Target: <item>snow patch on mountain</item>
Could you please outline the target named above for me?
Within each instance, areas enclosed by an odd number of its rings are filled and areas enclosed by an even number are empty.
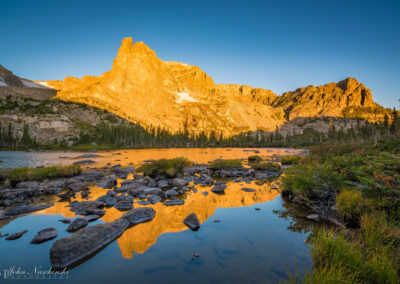
[[[7,85],[1,76],[0,77],[0,86],[7,86]]]
[[[197,102],[199,101],[195,99],[188,94],[189,93],[183,92],[179,92],[178,94],[177,92],[178,98],[179,99],[175,101],[178,103],[182,103],[183,101],[192,102]]]
[[[35,82],[25,79],[20,78],[22,79],[20,79],[24,85],[25,86],[29,88],[43,88],[47,89],[48,87],[46,82],[42,82],[46,84],[40,84],[40,82]]]

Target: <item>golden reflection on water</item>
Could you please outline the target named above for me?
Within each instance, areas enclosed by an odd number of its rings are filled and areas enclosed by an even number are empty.
[[[178,232],[188,229],[183,223],[184,218],[191,213],[196,213],[201,224],[211,217],[217,208],[226,208],[248,206],[261,202],[270,201],[277,197],[279,194],[278,190],[271,189],[271,184],[267,183],[263,185],[240,183],[229,183],[224,195],[219,195],[215,194],[210,191],[211,187],[203,187],[197,186],[198,192],[195,193],[191,191],[186,194],[184,205],[176,206],[166,206],[161,203],[143,206],[135,203],[133,207],[152,207],[156,212],[155,218],[150,222],[138,225],[127,230],[117,241],[120,248],[122,256],[126,258],[131,258],[134,253],[143,253],[156,243],[158,236],[170,232]],[[68,202],[56,202],[53,207],[37,212],[35,214],[62,214],[63,217],[72,218],[77,215],[67,207]],[[106,214],[100,219],[105,222],[110,222],[120,218],[124,213],[112,207],[106,209]],[[103,195],[106,194],[107,190],[94,186],[90,187],[90,200],[94,200]],[[246,192],[240,189],[246,186],[257,190],[254,192]],[[83,199],[79,195],[75,200],[82,201]],[[207,197],[202,194],[203,191],[208,192]]]
[[[253,182],[250,184],[229,182],[224,195],[216,195],[210,191],[211,187],[204,187],[196,186],[198,193],[188,191],[183,197],[185,201],[184,205],[172,206],[166,206],[161,203],[145,206],[134,203],[134,207],[153,207],[157,213],[152,221],[135,226],[127,230],[117,241],[123,257],[130,258],[136,253],[142,254],[155,243],[160,235],[170,232],[177,232],[189,229],[183,223],[184,218],[191,213],[195,213],[201,223],[210,218],[217,208],[226,208],[248,206],[258,203],[273,200],[279,195],[274,182],[259,185]],[[96,153],[103,157],[93,158],[97,163],[90,166],[104,166],[108,163],[114,164],[119,163],[123,166],[130,164],[137,165],[145,160],[165,158],[186,157],[195,163],[206,163],[218,158],[231,159],[245,159],[249,156],[255,154],[255,150],[259,151],[258,155],[266,159],[273,159],[280,156],[305,154],[307,150],[297,149],[273,148],[254,149],[234,148],[229,149],[219,148],[197,149],[160,149],[122,150]],[[67,218],[72,218],[77,215],[67,207],[68,202],[56,202],[53,207],[33,213],[37,214],[59,214]],[[79,193],[74,200],[82,201],[87,200],[94,200],[105,194],[109,190],[90,185],[90,199],[82,199]],[[110,222],[120,218],[124,213],[112,207],[106,209],[106,214],[100,219],[105,222]],[[244,187],[254,188],[256,192],[246,192],[240,189]],[[202,195],[203,191],[208,192],[207,196]],[[54,201],[59,198],[51,197]],[[73,161],[77,159],[67,159]],[[133,177],[129,175],[128,179]]]

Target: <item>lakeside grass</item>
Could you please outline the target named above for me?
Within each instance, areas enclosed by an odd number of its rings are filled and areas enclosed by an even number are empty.
[[[223,160],[218,160],[214,161],[209,164],[209,168],[213,170],[214,170],[233,169],[242,167],[242,161],[238,159],[227,159]]]
[[[9,173],[8,178],[10,181],[11,185],[15,186],[18,182],[25,181],[43,181],[44,179],[48,179],[64,177],[71,177],[77,175],[81,173],[81,168],[77,165],[71,165],[69,166],[54,166],[39,168],[32,168],[26,167],[18,168],[14,169]]]
[[[305,159],[304,158],[304,157],[296,155],[287,155],[289,156],[282,157],[281,160],[281,164],[284,165],[291,165],[298,164]]]
[[[264,160],[259,156],[257,155],[253,155],[248,157],[248,162],[251,163],[260,163]]]
[[[303,160],[301,164],[294,165],[286,170],[282,180],[284,193],[295,197],[307,207],[317,204],[323,204],[328,196],[333,197],[333,204],[345,223],[346,229],[334,229],[320,228],[315,230],[310,237],[310,249],[313,260],[313,272],[307,272],[305,277],[291,276],[290,283],[400,283],[400,159],[399,152],[400,138],[392,137],[374,144],[353,145],[349,144],[316,146],[311,149],[311,155]]]
[[[271,171],[276,172],[280,170],[281,169],[281,165],[279,163],[271,162],[260,162],[262,163],[251,164],[250,167],[256,170]]]
[[[399,277],[397,273],[398,265],[395,260],[395,255],[392,251],[394,248],[389,239],[384,237],[390,244],[375,243],[375,240],[383,235],[384,231],[381,231],[381,224],[372,228],[368,227],[363,228],[364,232],[356,238],[348,236],[343,232],[324,229],[319,229],[314,232],[311,241],[312,244],[310,249],[314,267],[313,273],[306,273],[303,283],[316,283],[314,284],[327,283],[399,283]],[[370,234],[378,234],[374,237],[374,245],[371,246],[366,243],[366,237]],[[368,217],[376,220],[378,217]],[[374,221],[375,226],[380,221]],[[294,280],[290,282],[296,283]]]
[[[135,171],[141,172],[148,176],[154,177],[158,175],[162,175],[171,178],[173,178],[183,173],[184,167],[189,166],[192,164],[187,158],[181,157],[171,159],[162,159],[143,164]]]

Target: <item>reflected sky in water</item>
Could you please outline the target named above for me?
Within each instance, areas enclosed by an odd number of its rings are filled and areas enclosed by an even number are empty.
[[[287,279],[287,270],[295,272],[297,267],[302,273],[305,267],[310,269],[311,261],[308,249],[304,241],[308,236],[309,232],[289,230],[293,218],[281,218],[272,211],[283,209],[284,204],[276,188],[280,182],[275,180],[263,184],[229,183],[225,195],[217,195],[211,192],[209,187],[196,186],[199,192],[190,191],[180,198],[185,198],[185,204],[181,206],[165,206],[160,203],[151,206],[156,210],[156,216],[152,221],[130,228],[120,237],[91,258],[71,270],[68,283],[108,282],[173,283],[275,283]],[[0,221],[0,231],[4,234],[30,230],[23,237],[14,241],[7,241],[0,237],[0,271],[11,266],[20,266],[28,270],[32,269],[36,266],[50,267],[49,251],[54,240],[38,245],[30,245],[30,241],[39,230],[48,227],[55,227],[59,233],[58,239],[70,234],[65,231],[68,225],[57,221],[61,218],[76,218],[75,213],[70,211],[67,202],[56,202],[53,207],[25,216]],[[213,157],[200,153],[208,150],[195,148],[195,155],[188,157],[198,162],[206,162],[220,157],[227,158],[244,158],[253,153],[237,149],[230,151],[224,149],[214,150]],[[181,221],[191,213],[196,213],[201,223],[200,228],[196,233],[188,229]],[[108,208],[106,214],[100,219],[90,224],[109,222],[119,218],[124,213],[112,208]],[[105,194],[107,190],[90,186],[90,201]],[[150,159],[146,154],[132,154],[127,161],[136,163],[141,160]],[[267,152],[265,148],[260,150],[262,156],[284,155],[285,152]],[[180,148],[175,155],[162,151],[162,155],[153,156],[153,158],[181,156]],[[255,188],[255,192],[242,192],[241,187]],[[192,253],[199,253],[201,257],[192,259]],[[59,198],[47,197],[46,202],[54,201]],[[122,150],[120,157],[127,157]],[[78,193],[76,200],[82,200]],[[100,163],[108,163],[105,158]],[[191,149],[182,149],[183,153]],[[203,196],[204,190],[209,195]],[[222,222],[212,222],[218,219]],[[135,203],[135,207],[142,206]]]

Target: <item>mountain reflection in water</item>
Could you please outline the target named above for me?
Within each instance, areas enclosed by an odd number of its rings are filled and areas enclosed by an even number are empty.
[[[196,213],[201,224],[211,217],[217,208],[226,208],[247,206],[275,199],[279,195],[279,191],[270,188],[275,187],[275,183],[266,183],[262,185],[258,185],[254,182],[250,184],[242,183],[229,183],[224,195],[218,195],[211,192],[211,187],[203,187],[197,186],[198,192],[189,191],[182,197],[185,201],[184,205],[172,206],[166,206],[161,203],[143,206],[135,203],[133,207],[152,207],[156,212],[156,216],[152,221],[132,227],[126,231],[117,241],[123,257],[131,259],[134,253],[138,253],[142,254],[154,244],[159,236],[165,233],[184,231],[188,229],[183,223],[184,218],[191,213]],[[62,214],[63,217],[72,218],[77,215],[67,207],[68,202],[56,202],[53,207],[37,212],[35,214]],[[105,208],[106,214],[100,219],[105,222],[110,222],[120,218],[124,213],[112,207],[110,208]],[[90,186],[90,199],[82,199],[79,194],[75,200],[81,201],[86,200],[94,200],[103,195],[106,194],[107,190],[94,186]],[[256,192],[246,192],[240,189],[244,187],[254,188]],[[202,192],[209,193],[205,196]]]
[[[150,205],[156,212],[155,218],[150,222],[137,225],[127,230],[115,241],[104,247],[97,255],[87,259],[70,271],[70,283],[109,283],[113,282],[128,283],[134,281],[142,283],[273,283],[288,280],[287,272],[302,274],[303,268],[311,269],[311,256],[304,241],[309,236],[312,223],[301,216],[297,218],[300,211],[290,206],[280,196],[278,179],[261,184],[254,182],[250,184],[228,182],[224,195],[217,195],[211,192],[211,187],[196,186],[197,192],[189,191],[177,198],[186,200],[184,205],[167,207],[161,203]],[[84,170],[87,166],[96,168],[118,164],[122,166],[132,165],[136,167],[147,160],[166,158],[185,157],[196,163],[205,163],[219,158],[226,159],[246,159],[251,155],[257,154],[265,160],[277,160],[284,155],[303,155],[307,153],[306,149],[264,148],[217,148],[199,149],[156,149],[100,151],[94,154],[101,157],[82,158],[85,153],[52,151],[40,152],[22,152],[0,151],[0,159],[4,161],[0,166],[13,168],[23,166],[67,165],[82,160],[89,159],[96,162],[89,165],[81,165]],[[68,225],[57,221],[61,218],[74,218],[78,216],[67,207],[70,202],[60,202],[58,197],[44,195],[34,199],[33,204],[55,202],[53,207],[41,211],[16,216],[0,221],[0,229],[2,234],[29,231],[19,239],[11,242],[0,238],[0,254],[6,256],[0,259],[0,268],[4,269],[13,266],[31,270],[36,266],[51,267],[49,252],[54,242],[71,234],[65,231]],[[55,227],[59,235],[56,239],[37,245],[32,245],[28,242],[41,230],[48,227]],[[125,214],[113,208],[105,208],[106,214],[100,219],[89,224],[89,226],[114,220]],[[190,231],[183,223],[184,217],[194,212],[202,224],[197,232]],[[93,185],[90,189],[89,200],[95,200],[109,191]],[[242,191],[244,187],[256,189],[255,193]],[[85,201],[78,192],[73,200]],[[192,259],[192,253],[199,253],[200,257]],[[213,223],[214,219],[219,219],[222,223]],[[144,206],[134,203],[135,208]]]

